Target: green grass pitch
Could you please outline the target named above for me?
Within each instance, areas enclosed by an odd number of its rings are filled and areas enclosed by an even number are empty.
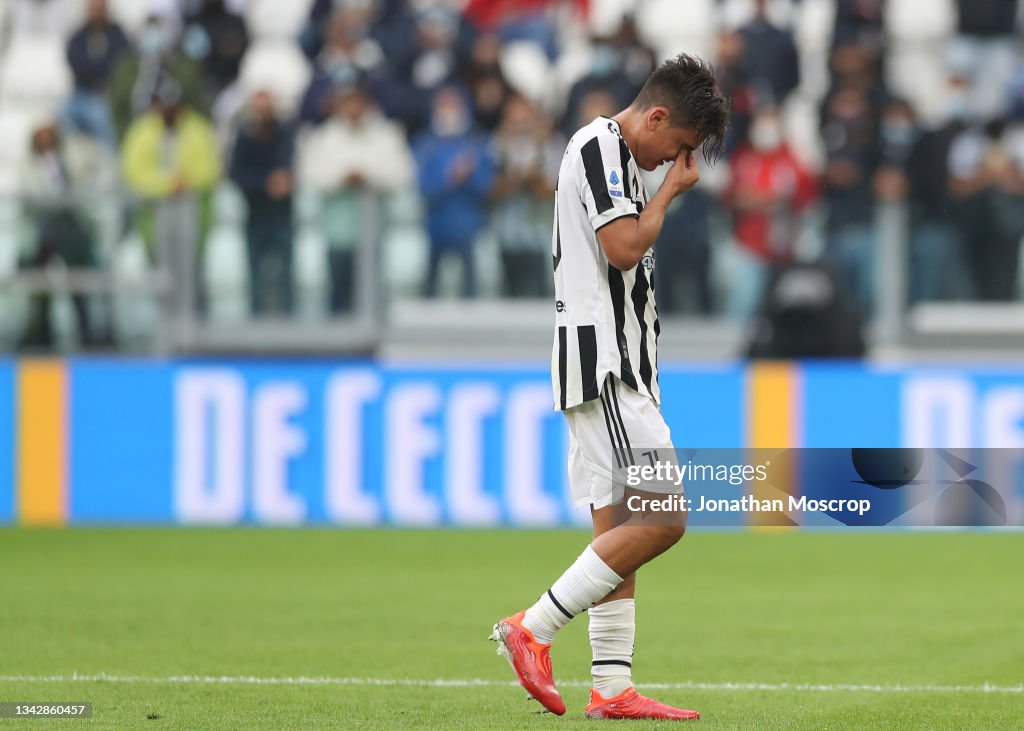
[[[0,529],[0,701],[93,701],[92,721],[0,721],[0,727],[41,728],[535,728],[568,729],[601,724],[582,717],[590,668],[585,616],[577,619],[557,639],[552,657],[569,709],[564,718],[535,712],[486,637],[493,621],[532,602],[588,542],[580,531],[446,531],[214,529],[36,529]],[[635,676],[636,683],[675,686],[648,691],[661,700],[701,710],[697,728],[1024,728],[1024,533],[692,532],[676,548],[639,573]],[[437,680],[481,681],[475,685],[430,685]],[[314,683],[285,682],[297,678],[330,679]]]

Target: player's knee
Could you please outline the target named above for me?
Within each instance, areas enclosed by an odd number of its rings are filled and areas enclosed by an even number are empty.
[[[656,540],[662,551],[669,549],[679,541],[685,533],[686,527],[684,522],[680,522],[656,527]]]

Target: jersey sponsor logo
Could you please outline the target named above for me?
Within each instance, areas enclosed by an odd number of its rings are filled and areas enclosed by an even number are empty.
[[[558,299],[555,304],[556,312],[561,313],[567,311],[567,307],[564,301]]]
[[[648,254],[643,256],[641,260],[641,264],[645,270],[653,270],[655,265],[655,258],[652,254]]]

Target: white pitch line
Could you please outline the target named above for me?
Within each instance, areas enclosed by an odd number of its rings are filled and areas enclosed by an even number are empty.
[[[485,679],[404,679],[345,677],[301,677],[215,676],[184,675],[159,677],[72,673],[68,675],[32,676],[24,675],[0,675],[0,682],[50,683],[84,682],[172,684],[308,685],[439,687],[505,687],[518,685],[513,681],[501,681]],[[730,691],[848,692],[879,693],[997,693],[1024,694],[1024,685],[1003,686],[986,683],[982,685],[900,685],[777,683],[709,683],[689,681],[673,683],[640,683],[640,688],[647,689]],[[590,681],[559,681],[559,686],[586,688],[591,686]]]

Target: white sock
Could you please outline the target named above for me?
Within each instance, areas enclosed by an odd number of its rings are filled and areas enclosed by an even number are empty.
[[[613,591],[623,580],[588,546],[573,564],[532,607],[526,610],[523,625],[532,632],[537,642],[544,644],[550,643],[557,632],[579,613],[589,608]]]
[[[633,685],[631,678],[631,664],[634,646],[635,628],[635,599],[629,598],[604,603],[591,608],[589,612],[589,634],[593,660],[592,665],[593,687],[606,699],[615,697]]]

